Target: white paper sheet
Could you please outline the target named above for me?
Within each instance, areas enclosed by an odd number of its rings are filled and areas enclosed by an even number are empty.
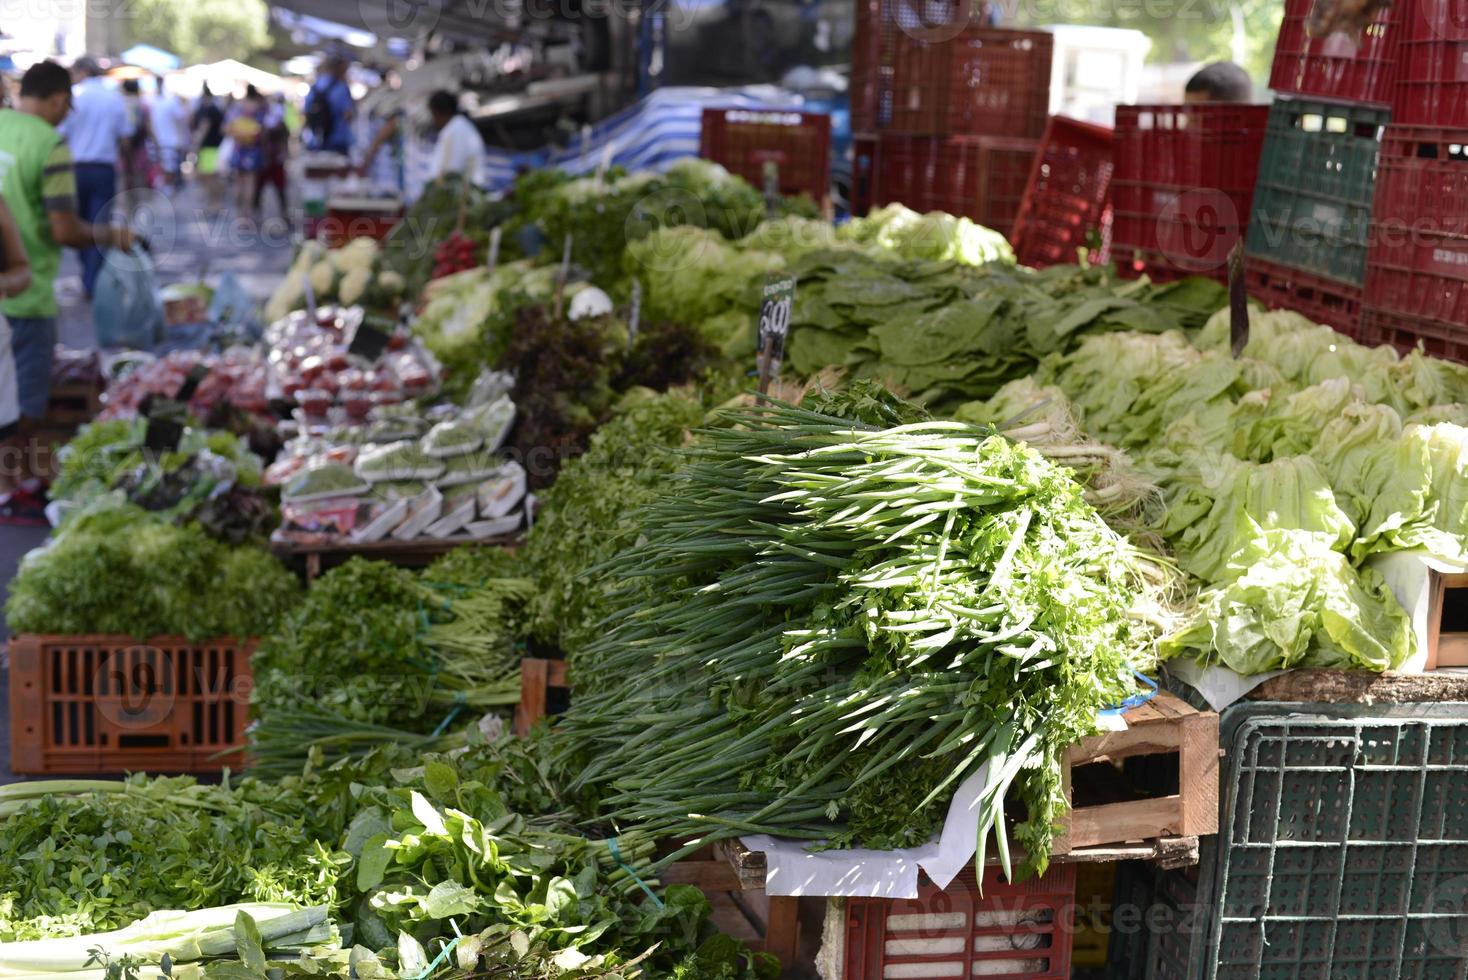
[[[952,800],[939,840],[918,847],[883,851],[864,849],[807,851],[808,842],[755,835],[740,838],[748,849],[765,853],[767,861],[766,890],[769,896],[827,896],[901,898],[916,898],[918,893],[918,872],[920,868],[939,888],[945,888],[972,859],[976,850],[979,796],[987,779],[987,763],[960,785]]]
[[[1194,661],[1181,659],[1167,662],[1167,669],[1171,674],[1194,688],[1200,693],[1214,711],[1219,711],[1241,699],[1250,691],[1266,680],[1286,672],[1277,670],[1254,675],[1243,675],[1225,667],[1214,666],[1204,667]]]

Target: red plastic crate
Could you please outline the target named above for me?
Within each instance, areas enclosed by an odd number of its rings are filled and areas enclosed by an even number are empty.
[[[1147,274],[1155,281],[1168,281],[1195,273],[1225,280],[1227,256],[1247,226],[1269,112],[1268,105],[1204,104],[1117,106],[1114,141],[1116,164],[1112,182],[1113,222],[1113,255],[1123,276]]]
[[[1440,234],[1424,230],[1414,230],[1396,236],[1378,228],[1376,234],[1382,240],[1375,243],[1368,263],[1365,298],[1373,307],[1444,323],[1468,326],[1468,236]]]
[[[944,114],[948,133],[1037,138],[1044,132],[1049,112],[1049,100],[1053,55],[1053,36],[1047,32],[972,27],[946,44],[951,61],[947,69],[947,94]]]
[[[763,187],[763,168],[771,161],[778,166],[780,193],[790,196],[805,194],[820,203],[830,195],[830,115],[821,113],[733,108],[704,108],[700,139],[700,156],[718,163],[756,187]]]
[[[1363,33],[1358,43],[1338,32],[1321,38],[1310,37],[1305,25],[1315,0],[1286,0],[1268,86],[1277,92],[1314,96],[1352,102],[1387,104],[1392,102],[1400,30],[1397,25],[1400,18],[1397,6],[1387,6]]]
[[[861,216],[867,214],[871,207],[874,198],[877,162],[878,138],[872,135],[855,135],[853,139],[853,154],[849,205],[852,216]]]
[[[1378,256],[1379,239],[1384,238],[1387,246],[1392,244],[1390,233],[1419,229],[1454,235],[1468,234],[1468,128],[1460,129],[1392,125],[1385,128],[1377,173],[1372,219],[1375,227],[1368,261]]]
[[[1468,364],[1468,327],[1434,322],[1430,320],[1368,306],[1363,310],[1358,340],[1363,343],[1373,345],[1389,344],[1405,354],[1420,345],[1427,354]]]
[[[974,135],[1037,138],[1042,134],[1048,109],[1054,38],[1049,33],[973,26],[957,19],[968,14],[966,5],[935,6],[919,0],[858,0],[853,44],[850,95],[852,127],[858,131],[887,131],[909,135]]]
[[[901,136],[883,133],[876,140],[872,206],[899,203],[918,211],[932,210],[938,171],[943,161],[942,149],[945,141],[940,137]]]
[[[1407,3],[1402,14],[1393,106],[1393,122],[1401,124],[1468,128],[1468,0],[1419,0]]]
[[[1246,259],[1246,279],[1249,295],[1269,309],[1291,309],[1303,314],[1318,323],[1331,326],[1341,333],[1354,337],[1358,331],[1362,301],[1362,290],[1316,274],[1249,255]]]
[[[919,211],[939,210],[966,217],[1008,235],[1012,230],[1039,145],[1038,141],[998,137],[918,137],[883,134],[877,141],[873,203],[879,205],[897,202]]]
[[[971,865],[942,891],[924,879],[917,899],[852,898],[847,901],[845,975],[850,980],[875,980],[886,977],[979,977],[1003,980],[1069,980],[1075,895],[1075,865],[1052,865],[1043,877],[1015,884],[1006,883],[998,869],[986,869],[982,897],[979,892]]]
[[[1386,130],[1378,173],[1366,274],[1365,302],[1374,310],[1437,323],[1449,330],[1453,325],[1468,325],[1468,131],[1394,125]]]
[[[957,137],[944,142],[941,160],[930,204],[933,209],[967,217],[1009,237],[1021,207],[1025,189],[1039,146],[1035,140],[1000,137]]]
[[[1085,246],[1090,234],[1103,232],[1114,165],[1112,129],[1057,116],[1050,119],[1031,171],[1011,237],[1018,262],[1032,266],[1045,266],[1076,261],[1078,248]]]
[[[140,642],[125,636],[59,635],[25,635],[12,638],[8,644],[12,770],[27,774],[102,774],[132,772],[217,772],[229,763],[214,758],[219,752],[243,745],[252,680],[249,661],[256,641],[222,638],[197,644],[178,637],[159,637]]]

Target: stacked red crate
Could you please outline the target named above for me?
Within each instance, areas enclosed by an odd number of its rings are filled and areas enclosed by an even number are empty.
[[[1396,125],[1387,128],[1378,173],[1369,250],[1361,340],[1374,343],[1389,343],[1406,350],[1420,342],[1432,353],[1468,362],[1468,130]]]
[[[1270,106],[1222,104],[1118,106],[1116,116],[1112,254],[1123,276],[1147,275],[1155,281],[1168,281],[1195,274],[1226,280],[1226,258],[1247,227]]]
[[[997,868],[986,869],[981,893],[971,865],[942,891],[925,879],[916,899],[851,898],[847,900],[844,975],[852,980],[889,977],[987,977],[1005,980],[1066,980],[1070,977],[1075,904],[1075,865],[1052,864],[1044,876],[1009,884]]]
[[[1353,103],[1389,104],[1393,101],[1396,72],[1399,61],[1398,40],[1400,12],[1398,5],[1386,4],[1356,40],[1343,30],[1323,32],[1320,25],[1311,23],[1312,14],[1317,12],[1317,0],[1287,0],[1277,41],[1269,85],[1275,92],[1311,96]],[[1429,4],[1441,0],[1423,0]]]
[[[1041,147],[1032,167],[1011,238],[1018,262],[1026,265],[1045,266],[1077,261],[1079,248],[1090,247],[1096,260],[1105,261],[1110,230],[1109,201],[1114,167],[1113,130],[1056,115],[1049,120]]]
[[[850,89],[852,126],[856,135],[852,203],[856,214],[871,206],[897,202],[919,211],[942,209],[1007,232],[1013,225],[1047,118],[1054,42],[1049,32],[986,28],[969,23],[970,6],[960,4],[938,7],[915,0],[858,0]]]

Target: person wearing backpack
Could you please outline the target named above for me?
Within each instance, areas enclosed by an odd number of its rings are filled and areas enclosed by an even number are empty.
[[[320,73],[305,99],[305,146],[311,150],[350,154],[353,143],[352,123],[355,113],[355,107],[346,78],[347,64],[344,58],[331,55],[322,64]]]

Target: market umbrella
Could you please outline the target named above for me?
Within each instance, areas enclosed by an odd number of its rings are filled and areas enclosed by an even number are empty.
[[[125,64],[138,67],[155,74],[162,74],[176,70],[182,65],[179,57],[168,51],[146,44],[136,44],[122,53],[121,59]]]

